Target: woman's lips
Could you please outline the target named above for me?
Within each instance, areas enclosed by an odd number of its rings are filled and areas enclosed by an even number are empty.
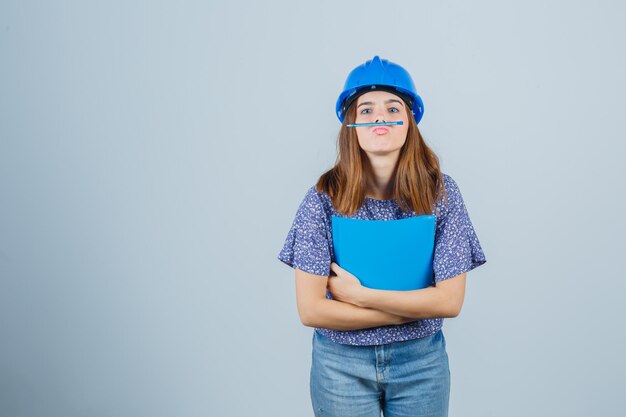
[[[387,133],[389,129],[384,127],[374,127],[376,128],[372,129],[372,132],[379,135],[383,135]]]

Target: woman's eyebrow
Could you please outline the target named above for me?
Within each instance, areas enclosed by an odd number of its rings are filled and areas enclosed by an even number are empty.
[[[400,101],[396,99],[388,99],[390,100],[386,100],[385,103],[386,104],[393,102],[395,102],[399,103],[403,106],[405,105]],[[374,103],[368,101],[368,102],[364,102],[358,105],[357,108],[363,105],[370,105]]]

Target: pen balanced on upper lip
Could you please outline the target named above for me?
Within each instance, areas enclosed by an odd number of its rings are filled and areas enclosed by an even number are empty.
[[[356,127],[373,126],[377,126],[398,125],[403,125],[403,121],[393,121],[395,122],[390,122],[370,123],[364,123],[348,124],[345,126],[350,127]]]

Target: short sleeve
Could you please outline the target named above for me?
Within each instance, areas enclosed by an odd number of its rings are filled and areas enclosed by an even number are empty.
[[[296,213],[295,218],[289,231],[283,247],[278,256],[279,260],[293,268],[297,268],[309,273],[325,276],[329,276],[331,260],[327,221],[322,201],[314,185],[307,192]]]
[[[485,263],[486,259],[470,219],[458,186],[450,176],[443,174],[444,184],[447,195],[447,204],[442,200],[442,210],[437,219],[433,264],[435,283],[471,270]]]

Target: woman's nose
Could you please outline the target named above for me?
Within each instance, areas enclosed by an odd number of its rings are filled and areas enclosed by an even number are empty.
[[[384,122],[384,111],[380,109],[376,111],[375,116],[375,122]]]

